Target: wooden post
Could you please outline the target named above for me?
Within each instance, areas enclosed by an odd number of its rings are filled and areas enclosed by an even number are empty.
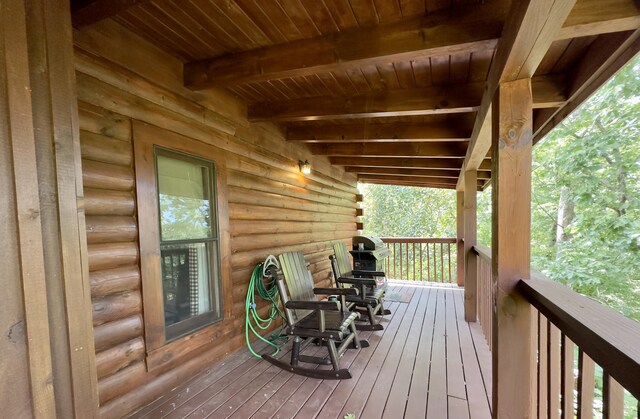
[[[500,84],[493,101],[492,171],[493,175],[492,238],[492,265],[496,305],[494,315],[493,356],[493,418],[531,418],[532,399],[536,396],[531,394],[534,365],[531,331],[531,309],[529,303],[514,289],[519,279],[528,279],[530,274],[530,229],[532,118],[532,99],[530,78]]]
[[[11,297],[21,299],[22,313],[18,314],[10,334],[13,340],[9,353],[14,353],[17,346],[22,353],[11,361],[17,364],[26,359],[26,368],[13,364],[8,370],[3,358],[0,367],[11,382],[0,381],[0,387],[24,389],[20,383],[26,380],[29,386],[26,399],[3,400],[3,416],[12,417],[95,417],[97,413],[97,388],[84,215],[82,207],[82,183],[78,120],[76,105],[72,32],[68,2],[8,0],[0,5],[0,90],[7,93],[0,103],[0,151],[2,169],[0,191],[12,208],[2,205],[0,216],[12,226],[4,240],[3,251],[18,268],[12,274],[5,276],[6,271],[0,268],[0,281]],[[0,343],[0,353],[5,354],[4,343]]]
[[[464,191],[457,191],[456,195],[457,199],[457,210],[456,214],[457,228],[457,240],[456,245],[457,267],[457,285],[461,287],[464,286],[465,278],[465,269],[464,236]]]
[[[465,172],[464,205],[464,234],[465,240],[464,244],[465,266],[465,320],[469,322],[475,322],[477,318],[477,258],[473,248],[477,243],[477,170],[470,170]]]

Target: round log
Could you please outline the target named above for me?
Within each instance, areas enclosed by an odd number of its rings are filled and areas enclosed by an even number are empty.
[[[330,214],[326,213],[287,209],[280,209],[276,210],[272,208],[263,207],[252,205],[229,203],[229,217],[233,220],[262,220],[285,221],[322,222],[356,222],[355,208],[352,215]]]
[[[129,266],[127,267],[91,272],[90,277],[92,299],[98,299],[113,294],[140,289],[140,274],[138,266]]]
[[[131,167],[133,160],[133,153],[132,144],[127,141],[123,141],[98,134],[93,133],[86,131],[80,131],[81,158],[90,160],[122,166]]]
[[[135,208],[135,201],[132,193],[123,191],[114,191],[99,189],[85,188],[84,195],[85,211],[86,215],[126,215],[130,216],[134,214]]]
[[[131,191],[134,186],[134,178],[133,171],[130,167],[126,167],[84,159],[83,158],[82,163],[83,184],[85,188],[92,188],[113,190],[126,191]]]
[[[96,363],[98,379],[101,379],[107,376],[115,373],[130,365],[136,361],[143,361],[145,354],[145,349],[144,340],[140,337],[131,340],[109,349],[103,351],[96,354]]]
[[[78,111],[80,130],[126,141],[131,141],[131,123],[129,118],[124,116],[90,104],[79,100],[78,105]]]
[[[356,235],[355,222],[319,222],[313,223],[297,222],[275,221],[266,222],[259,220],[238,220],[230,224],[230,232],[232,236],[238,236],[250,234],[268,234],[291,233],[300,233],[325,232],[329,235],[336,231],[351,231],[352,235]]]
[[[96,216],[92,215],[86,217],[86,222],[87,240],[89,244],[109,243],[118,242],[132,242],[137,239],[138,233],[136,220],[132,217],[128,216]]]
[[[143,383],[146,377],[146,368],[144,362],[136,362],[131,365],[114,374],[106,377],[98,381],[98,387],[99,401],[101,405],[106,402],[133,390]]]
[[[92,304],[93,318],[93,322],[94,326],[121,319],[142,312],[142,302],[140,293],[136,291],[109,296],[99,299],[94,300]]]
[[[133,242],[124,242],[120,243],[114,243],[92,244],[88,245],[89,271],[97,271],[116,268],[125,266],[136,265],[138,261],[139,252],[137,243]]]
[[[102,351],[137,337],[142,336],[143,332],[143,322],[140,314],[136,314],[128,317],[99,325],[94,327],[94,342],[96,351]]]

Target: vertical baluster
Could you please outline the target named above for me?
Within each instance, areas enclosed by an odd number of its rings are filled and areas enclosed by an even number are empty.
[[[572,341],[563,333],[561,335],[561,392],[562,410],[561,419],[574,419],[574,407],[573,403],[574,399],[574,390],[575,386],[574,371],[574,346]]]
[[[450,283],[454,282],[452,281],[451,262],[451,243],[447,243],[448,262],[449,274],[448,282]]]
[[[548,419],[559,419],[560,415],[560,359],[560,331],[554,324],[548,321],[548,374],[549,385],[548,398]]]
[[[413,268],[413,278],[412,278],[415,282],[416,278],[416,257],[415,246],[416,242],[412,243],[412,256],[413,264],[412,262]]]
[[[400,269],[400,279],[404,279],[403,274],[403,243],[399,243],[399,247],[400,251],[399,255]]]
[[[538,378],[538,418],[546,418],[548,413],[548,349],[548,323],[546,318],[542,314],[538,313]]]
[[[427,265],[427,281],[431,281],[431,277],[430,260],[429,244],[427,241],[426,245],[426,249]]]
[[[438,278],[437,270],[438,272],[437,265],[436,244],[437,243],[433,243],[433,265],[434,277],[434,281],[438,282]]]
[[[422,264],[423,256],[423,248],[422,243],[419,243],[419,257],[420,275],[420,281],[424,280],[423,279],[423,268]]]
[[[406,272],[407,280],[410,280],[410,272],[411,268],[409,264],[409,244],[407,241],[406,246]]]
[[[616,381],[605,371],[603,373],[603,419],[624,419],[624,388]]]
[[[581,419],[593,419],[593,406],[595,382],[594,376],[595,372],[595,365],[592,359],[579,348],[578,361],[578,408],[577,417]]]
[[[397,259],[396,258],[396,243],[393,243],[393,265],[394,279],[397,279],[396,270]]]
[[[440,243],[440,253],[441,271],[441,282],[445,282],[444,271],[444,248],[443,243]]]

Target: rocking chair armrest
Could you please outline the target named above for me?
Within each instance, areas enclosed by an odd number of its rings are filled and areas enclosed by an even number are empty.
[[[336,282],[343,284],[362,285],[375,287],[377,282],[373,279],[365,278],[343,277],[339,277]]]
[[[372,271],[356,270],[352,270],[352,275],[355,276],[376,277],[382,277],[386,276],[386,273],[381,271]]]
[[[340,311],[340,304],[336,301],[296,301],[290,300],[284,305],[288,309],[297,309],[310,310],[333,311]]]
[[[347,296],[352,295],[358,295],[357,289],[353,288],[314,288],[313,292],[316,295],[343,295]]]

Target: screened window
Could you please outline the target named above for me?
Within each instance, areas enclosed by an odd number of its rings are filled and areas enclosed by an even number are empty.
[[[176,338],[215,321],[221,318],[219,266],[219,243],[216,208],[215,173],[215,166],[213,162],[155,146],[155,156],[159,212],[161,278],[163,291],[165,333],[167,341]]]

